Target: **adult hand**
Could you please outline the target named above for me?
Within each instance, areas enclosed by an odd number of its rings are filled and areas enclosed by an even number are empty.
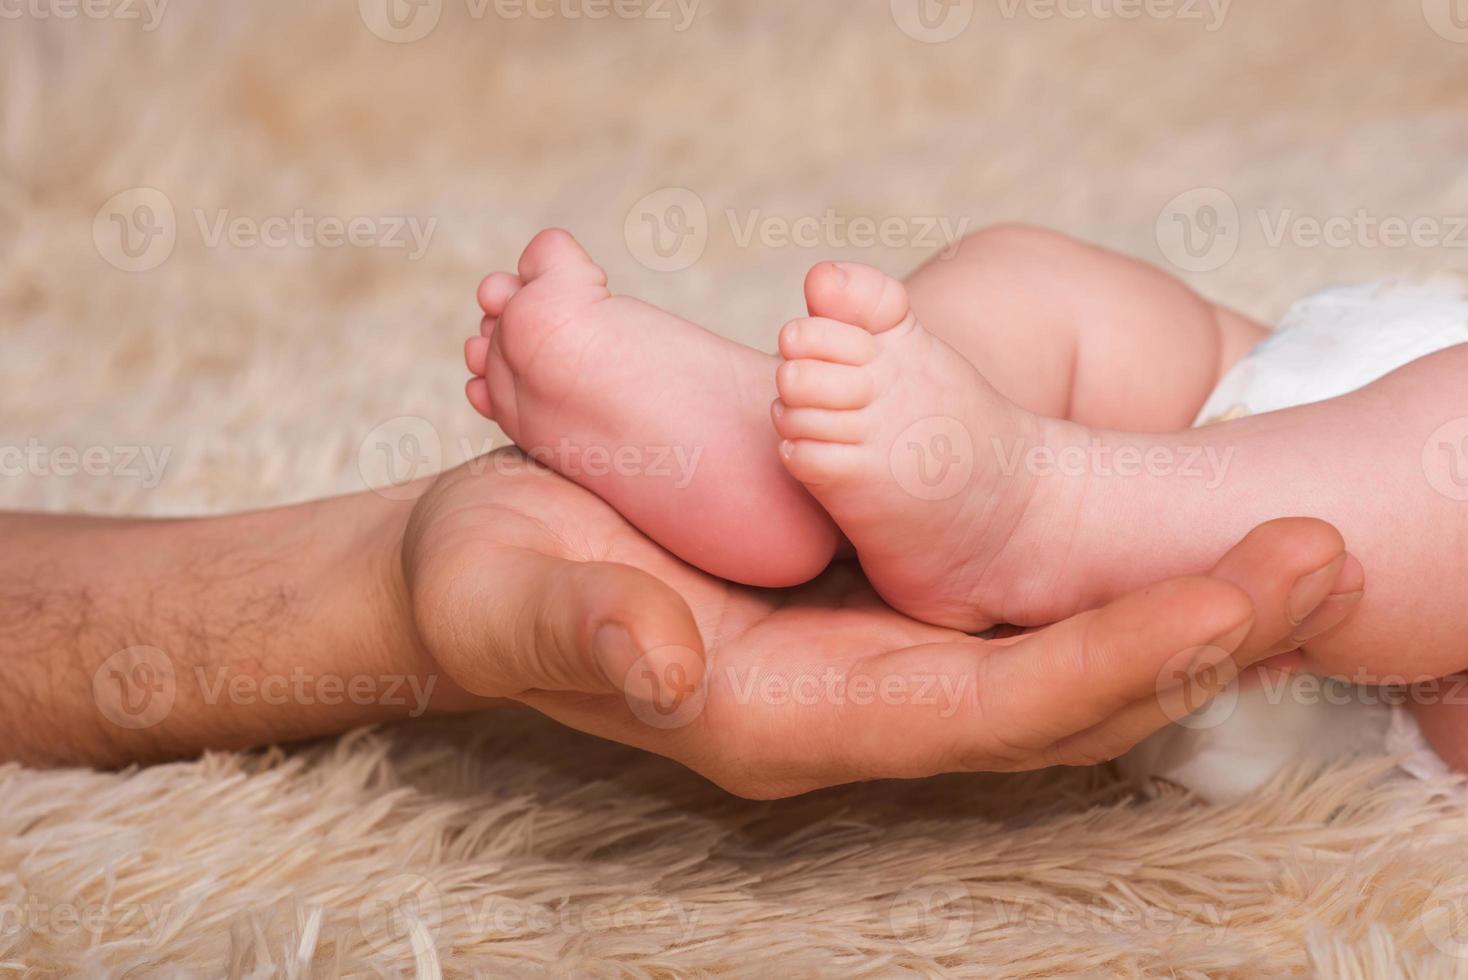
[[[1038,632],[990,641],[913,621],[884,605],[849,564],[795,590],[769,591],[735,586],[690,568],[649,541],[598,498],[507,449],[443,475],[418,503],[403,539],[403,567],[417,632],[426,651],[463,691],[478,698],[513,698],[578,729],[675,758],[740,796],[774,798],[861,779],[1095,763],[1117,756],[1149,734],[1201,705],[1240,669],[1280,654],[1300,620],[1330,595],[1360,591],[1361,572],[1332,526],[1308,518],[1269,522],[1249,534],[1208,573],[1167,580]],[[1324,607],[1343,620],[1353,605],[1338,601]]]

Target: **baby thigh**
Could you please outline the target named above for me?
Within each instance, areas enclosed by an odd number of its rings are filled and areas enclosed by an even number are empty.
[[[1205,400],[1224,373],[1269,332],[1237,314],[1210,304],[1178,279],[1149,264],[1045,229],[1001,224],[969,235],[932,258],[906,280],[913,309],[926,328],[958,350],[1005,396],[1030,411],[1097,427],[1142,432],[1171,431],[1191,427]]]

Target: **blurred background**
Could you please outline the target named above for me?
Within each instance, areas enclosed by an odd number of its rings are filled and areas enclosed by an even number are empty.
[[[1333,282],[1430,273],[1463,266],[1468,243],[1468,5],[1459,0],[810,0],[361,0],[355,3],[15,0],[0,7],[0,440],[6,447],[0,505],[155,513],[212,511],[336,493],[458,461],[504,440],[463,403],[460,342],[477,324],[473,288],[486,271],[511,267],[527,238],[548,224],[571,228],[609,271],[612,285],[766,350],[783,320],[802,313],[802,274],[822,257],[859,258],[903,274],[966,231],[1015,220],[1046,225],[1158,262],[1214,298],[1271,322],[1296,298]]]

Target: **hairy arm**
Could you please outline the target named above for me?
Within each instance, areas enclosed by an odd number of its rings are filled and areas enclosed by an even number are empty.
[[[417,715],[464,699],[416,643],[402,588],[399,546],[410,506],[365,494],[258,512],[189,520],[122,520],[31,514],[0,515],[0,754],[0,758],[36,765],[67,763],[110,765],[317,736],[359,724]]]

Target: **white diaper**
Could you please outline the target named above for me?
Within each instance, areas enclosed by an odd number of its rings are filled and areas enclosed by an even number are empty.
[[[1445,765],[1427,745],[1410,713],[1381,703],[1371,690],[1327,685],[1318,691],[1310,681],[1304,689],[1264,686],[1224,692],[1210,710],[1155,734],[1122,759],[1123,771],[1149,789],[1155,777],[1182,785],[1217,803],[1237,798],[1259,787],[1289,762],[1302,758],[1327,759],[1362,753],[1402,754],[1402,769],[1423,779],[1446,773]],[[1334,398],[1357,389],[1417,359],[1468,340],[1468,278],[1452,277],[1424,282],[1382,282],[1329,289],[1296,303],[1270,338],[1260,344],[1227,374],[1204,406],[1197,426]]]

